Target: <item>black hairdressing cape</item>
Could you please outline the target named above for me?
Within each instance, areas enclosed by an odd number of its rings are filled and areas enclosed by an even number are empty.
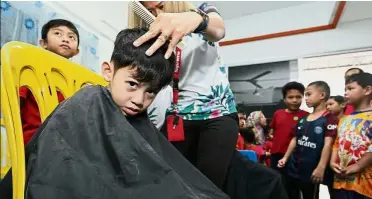
[[[110,93],[106,88],[99,86],[90,86],[82,89],[73,96],[61,103],[42,125],[26,149],[27,173],[27,178],[25,186],[25,199],[32,199],[155,199],[188,199],[192,198],[209,199],[224,199],[228,197],[186,160],[166,139],[149,120],[146,113],[134,118],[126,118],[113,101]]]

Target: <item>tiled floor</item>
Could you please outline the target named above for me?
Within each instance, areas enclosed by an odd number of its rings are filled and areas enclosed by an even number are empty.
[[[322,185],[320,187],[319,199],[330,199],[328,191],[328,188],[326,186]]]

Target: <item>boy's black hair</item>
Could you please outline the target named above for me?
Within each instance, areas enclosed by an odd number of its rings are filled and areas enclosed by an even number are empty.
[[[138,47],[133,46],[133,42],[141,36],[145,34],[149,30],[146,28],[135,28],[133,29],[125,29],[119,32],[116,38],[115,43],[114,49],[111,58],[111,62],[113,62],[115,71],[121,68],[130,67],[136,70],[137,74],[133,78],[140,82],[145,83],[149,83],[151,91],[156,93],[166,86],[170,84],[172,80],[172,76],[175,68],[175,58],[173,53],[168,59],[163,58],[166,52],[168,47],[168,42],[163,45],[151,56],[147,56],[145,53],[154,43],[157,39],[157,37],[150,40]]]
[[[355,68],[349,68],[345,73],[345,74],[349,72],[350,71],[354,70],[358,70],[360,74],[361,73],[365,73],[364,72],[362,69],[354,67]]]
[[[323,93],[324,92],[325,94],[325,100],[328,100],[330,96],[330,88],[328,84],[326,82],[322,81],[313,81],[315,82],[311,82],[308,86],[308,87],[310,86],[314,86],[321,89]]]
[[[53,28],[62,26],[66,26],[68,28],[77,35],[77,42],[79,47],[80,38],[79,33],[77,29],[73,23],[67,20],[61,19],[55,19],[51,20],[43,25],[41,32],[41,38],[46,41],[47,41],[47,35],[50,29]]]
[[[305,89],[304,85],[298,82],[294,81],[288,83],[283,86],[282,91],[283,99],[285,99],[288,91],[291,90],[297,90],[303,95],[304,95]]]
[[[350,83],[355,82],[363,88],[366,88],[368,86],[372,86],[372,74],[368,73],[357,73],[359,74],[354,74],[347,78],[345,82],[345,85]]]
[[[246,116],[246,112],[241,108],[238,108],[237,106],[238,115],[240,113],[241,114],[245,114]]]
[[[245,142],[250,143],[251,143],[255,144],[256,142],[255,134],[253,130],[253,127],[248,127],[244,128],[240,128],[240,131],[239,131]]]
[[[330,96],[329,99],[334,99],[338,104],[342,104],[345,103],[345,100],[343,96],[338,95],[336,96]]]

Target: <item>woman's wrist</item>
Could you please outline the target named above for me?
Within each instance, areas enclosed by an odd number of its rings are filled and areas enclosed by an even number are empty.
[[[194,13],[193,14],[198,16],[195,18],[199,18],[198,19],[197,23],[198,21],[197,25],[198,25],[196,29],[194,30],[196,30],[201,26],[204,21],[203,17],[197,13],[195,12],[190,11],[192,12],[190,13]]]
[[[209,21],[209,16],[205,13],[199,9],[192,9],[191,12],[192,12],[199,16],[200,18],[200,20],[197,27],[194,31],[194,33],[198,33],[203,32],[205,31],[208,25]]]

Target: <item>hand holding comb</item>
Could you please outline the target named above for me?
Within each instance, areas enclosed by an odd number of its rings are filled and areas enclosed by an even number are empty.
[[[156,18],[153,14],[148,11],[139,1],[130,1],[129,4],[129,8],[131,9],[142,19],[149,25],[150,25],[155,22]],[[137,46],[143,43],[143,41],[147,41],[147,40],[152,38],[158,36],[158,38],[154,45],[160,46],[164,44],[167,40],[171,40],[172,38],[161,32],[149,33],[150,31],[137,40],[134,44]],[[185,42],[181,41],[174,47],[176,47],[182,50],[185,46]],[[169,48],[166,54],[166,58],[168,58],[167,55],[171,55],[170,54],[174,49]],[[154,53],[149,51],[154,51],[158,49],[153,50],[152,47],[145,53],[150,54]],[[138,41],[141,40],[141,42]]]

